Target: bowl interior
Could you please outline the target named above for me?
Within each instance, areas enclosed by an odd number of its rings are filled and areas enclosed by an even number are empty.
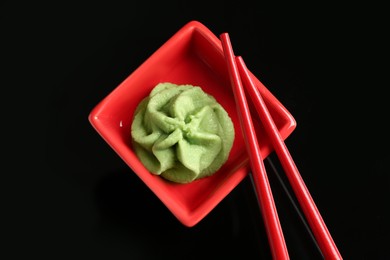
[[[166,42],[95,107],[89,115],[89,121],[100,135],[159,198],[178,219],[186,226],[193,226],[209,213],[249,172],[248,159],[238,117],[220,41],[217,37],[202,24],[196,21],[191,21],[183,27]],[[140,162],[132,149],[130,130],[134,112],[140,101],[148,95],[155,85],[161,82],[171,82],[177,84],[190,84],[198,86],[211,95],[223,106],[230,116],[234,124],[236,136],[227,162],[212,176],[201,179],[188,184],[178,184],[167,181],[150,173]],[[252,75],[283,138],[287,138],[295,128],[296,124],[293,117],[256,77]],[[254,122],[263,157],[264,159],[272,150],[271,145],[258,118],[254,117]],[[251,108],[255,115],[255,109]]]

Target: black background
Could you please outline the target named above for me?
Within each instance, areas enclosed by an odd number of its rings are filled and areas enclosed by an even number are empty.
[[[249,177],[237,186],[209,215],[193,228],[184,228],[94,131],[87,118],[92,108],[178,30],[191,20],[198,20],[216,34],[228,32],[237,55],[241,55],[249,68],[285,106],[297,120],[297,127],[286,141],[292,155],[344,259],[389,259],[389,160],[388,116],[389,61],[387,35],[389,31],[388,15],[383,6],[359,4],[344,5],[326,3],[315,5],[252,3],[248,1],[223,2],[145,1],[122,3],[78,2],[4,1],[0,4],[1,62],[3,170],[2,221],[3,253],[12,253],[10,259],[37,257],[41,259],[182,259],[249,258],[270,259],[269,248]],[[291,259],[321,259],[317,249],[277,180],[270,164],[277,164],[277,158],[273,154],[266,161]]]

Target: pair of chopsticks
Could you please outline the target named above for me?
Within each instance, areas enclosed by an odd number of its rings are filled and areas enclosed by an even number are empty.
[[[340,254],[307,188],[269,112],[259,91],[252,80],[251,76],[241,56],[235,56],[228,33],[222,33],[220,37],[237,107],[241,126],[243,131],[251,167],[252,175],[262,214],[273,259],[290,259],[271,190],[256,135],[245,93],[244,85],[255,107],[259,117],[262,123],[285,172],[313,234],[325,259],[342,259]]]

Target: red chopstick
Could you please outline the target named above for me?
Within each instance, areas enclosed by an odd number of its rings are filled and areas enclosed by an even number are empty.
[[[228,33],[222,33],[220,37],[228,69],[239,116],[241,128],[243,132],[250,162],[255,187],[265,225],[267,235],[270,246],[273,259],[280,259],[287,260],[289,257],[278,215],[264,165],[250,113],[241,81]]]
[[[288,149],[279,132],[265,104],[259,91],[256,87],[246,66],[241,56],[236,56],[236,62],[243,84],[246,88],[258,113],[260,119],[272,143],[274,149],[286,174],[299,203],[312,231],[325,258],[326,259],[342,259],[342,258],[324,222],[306,186],[290,154]]]

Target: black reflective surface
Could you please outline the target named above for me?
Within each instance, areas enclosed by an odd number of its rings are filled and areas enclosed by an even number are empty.
[[[199,20],[217,35],[228,32],[237,54],[243,56],[249,68],[289,110],[297,121],[297,128],[286,141],[292,155],[344,259],[390,259],[388,251],[390,171],[388,165],[390,159],[388,131],[388,42],[386,36],[388,20],[385,9],[378,6],[282,6],[259,2],[216,3],[215,7],[206,2],[168,2],[134,1],[125,5],[110,3],[71,3],[3,1],[0,5],[3,103],[2,138],[4,145],[4,191],[2,211],[5,237],[4,252],[9,251],[15,260],[36,257],[43,259],[200,259],[230,258],[237,259],[271,259],[262,220],[249,176],[194,228],[183,227],[90,126],[87,118],[91,109],[189,20]],[[265,161],[291,259],[321,259],[321,254],[278,179],[283,174],[276,156],[272,155]]]

